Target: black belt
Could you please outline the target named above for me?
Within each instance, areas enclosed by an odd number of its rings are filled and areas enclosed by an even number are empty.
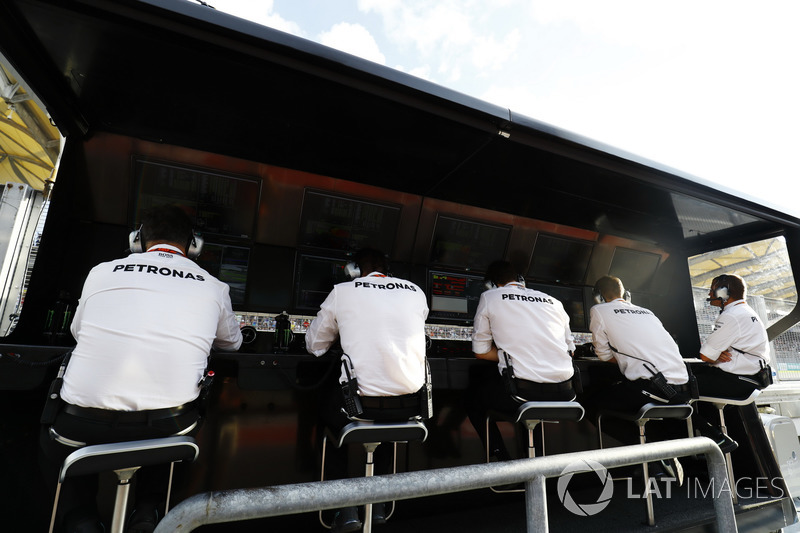
[[[517,389],[519,393],[527,393],[556,392],[573,390],[572,379],[557,383],[541,383],[519,378],[515,378]]]
[[[65,403],[62,411],[67,414],[78,417],[100,421],[127,423],[135,423],[166,419],[176,417],[197,408],[198,404],[198,399],[176,407],[158,409],[134,411],[124,411],[96,408],[83,407]]]
[[[416,407],[420,407],[420,399],[417,393],[397,396],[383,396],[375,397],[361,396],[361,403],[364,408],[375,409],[395,409]]]

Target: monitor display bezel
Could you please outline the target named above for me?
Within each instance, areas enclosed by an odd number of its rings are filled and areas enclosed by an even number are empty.
[[[512,229],[511,225],[481,221],[438,212],[431,237],[431,241],[429,249],[429,264],[434,267],[456,269],[463,269],[471,271],[484,272],[490,263],[504,258],[509,244]],[[502,246],[492,250],[481,250],[474,255],[480,258],[462,260],[450,259],[442,259],[441,255],[437,255],[437,248],[440,243],[448,242],[458,244],[471,245],[477,242],[485,242],[490,239],[482,239],[475,237],[465,240],[461,243],[455,239],[446,239],[441,233],[444,222],[452,222],[466,226],[471,226],[476,230],[483,227],[493,230],[503,232]]]
[[[594,253],[595,243],[590,241],[569,238],[557,235],[542,233],[538,233],[535,241],[526,275],[526,278],[539,282],[550,283],[561,283],[575,285],[584,284],[591,260]],[[534,270],[538,256],[543,255],[548,258],[552,258],[554,255],[551,250],[546,254],[541,254],[542,247],[545,243],[559,241],[567,244],[580,246],[588,249],[588,253],[585,259],[581,261],[580,266],[581,273],[579,275],[567,277],[558,277],[549,273]],[[572,258],[567,253],[566,256],[560,257],[562,260],[567,261]]]
[[[188,165],[177,162],[152,159],[140,156],[133,156],[132,163],[133,171],[130,218],[132,227],[137,227],[140,222],[142,211],[152,205],[172,204],[189,207],[187,214],[193,219],[194,229],[205,238],[222,243],[252,243],[255,238],[258,220],[258,212],[261,201],[262,180],[258,178],[233,174],[213,169]],[[212,230],[203,221],[203,217],[199,216],[204,206],[214,204],[200,198],[197,192],[193,198],[174,196],[169,201],[169,194],[161,197],[168,201],[155,201],[147,206],[143,205],[144,168],[148,166],[171,169],[182,174],[184,179],[200,180],[205,176],[217,179],[233,184],[242,184],[253,187],[253,191],[242,195],[250,200],[250,207],[242,206],[237,202],[235,208],[225,207],[246,221],[239,227],[246,232],[228,232]]]
[[[428,321],[443,324],[467,325],[472,324],[477,306],[480,299],[480,292],[474,299],[474,304],[471,309],[468,296],[463,297],[468,307],[465,312],[455,311],[434,310],[434,297],[433,280],[435,275],[441,275],[464,278],[473,283],[478,284],[482,287],[484,283],[483,276],[469,273],[433,268],[427,270],[426,288],[429,310]]]
[[[402,214],[402,205],[334,193],[330,191],[311,188],[305,188],[303,196],[303,201],[297,235],[297,247],[306,250],[320,250],[330,253],[351,253],[363,248],[369,248],[378,249],[389,255],[393,253]],[[324,199],[327,198],[339,202],[345,202],[354,207],[379,207],[385,215],[391,215],[394,219],[381,221],[381,230],[388,225],[390,231],[381,231],[359,242],[353,241],[340,244],[322,243],[308,239],[310,233],[306,228],[312,223],[332,224],[329,216],[327,220],[321,220],[318,212],[311,207],[314,196]]]

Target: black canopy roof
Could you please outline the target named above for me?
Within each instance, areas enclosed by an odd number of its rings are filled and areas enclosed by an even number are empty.
[[[5,0],[0,6],[0,50],[45,103],[58,126],[69,136],[89,136],[101,130],[248,159],[563,224],[672,245],[701,247],[708,234],[737,233],[745,226],[763,233],[775,232],[778,224],[798,225],[797,219],[716,189],[692,177],[457,92],[341,52],[184,0]],[[710,227],[706,207],[716,206]]]

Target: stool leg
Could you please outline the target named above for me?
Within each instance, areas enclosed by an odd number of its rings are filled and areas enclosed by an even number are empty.
[[[326,456],[326,451],[327,435],[324,435],[322,443],[321,460],[321,466],[320,481],[324,481],[324,471]],[[327,529],[331,529],[331,525],[326,524],[323,518],[323,512],[321,509],[318,513],[318,516],[320,524]]]
[[[366,451],[366,458],[365,477],[372,477],[374,474],[374,452],[380,443],[364,443],[364,447]],[[363,533],[371,533],[372,527],[372,504],[368,502],[365,506],[363,529]]]
[[[736,490],[736,486],[733,473],[732,464],[732,460],[730,452],[725,454],[726,465],[731,493],[732,500],[734,505],[738,504],[738,496]],[[720,428],[724,435],[728,435],[727,429],[724,416],[724,404],[717,404],[720,422]]]
[[[123,533],[127,507],[127,503],[130,486],[130,482],[139,467],[135,467],[127,469],[115,470],[118,480],[114,509],[112,520],[111,533]]]
[[[537,425],[541,424],[542,444],[541,456],[545,456],[544,443],[544,422],[540,420],[526,420],[525,424],[528,434],[527,457],[532,458],[536,457],[536,452],[534,438],[534,430]]]
[[[171,486],[173,478],[174,470],[174,462],[170,463],[170,467],[169,474],[167,490],[165,507],[164,516],[169,512],[170,505],[171,491]]]
[[[654,509],[651,492],[649,490],[649,483],[650,479],[649,472],[649,467],[647,462],[642,462],[644,486],[646,495],[647,511],[647,522],[649,526],[653,526],[655,524],[654,515]],[[646,444],[645,425],[648,419],[644,419],[636,422],[639,427],[639,436],[640,444]]]
[[[62,484],[59,482],[57,485],[51,517],[51,520],[49,529],[49,533],[53,533],[54,526],[56,518],[56,513]]]
[[[603,443],[602,432],[601,421],[602,415],[598,415],[596,424],[598,432],[598,436],[599,446],[600,449],[603,449]]]

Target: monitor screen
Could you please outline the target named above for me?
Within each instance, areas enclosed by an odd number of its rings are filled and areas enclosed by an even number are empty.
[[[174,204],[182,208],[192,217],[196,230],[204,236],[210,235],[228,237],[240,240],[253,240],[260,196],[261,181],[257,180],[220,174],[212,171],[187,168],[169,163],[135,160],[134,169],[136,187],[134,217],[134,223],[138,224],[142,211],[157,205]]]
[[[197,263],[211,274],[230,287],[230,296],[232,304],[245,304],[247,278],[250,255],[250,249],[245,247],[232,246],[210,243],[204,243],[201,254],[197,259]]]
[[[400,207],[396,205],[382,204],[338,196],[307,189],[304,196],[300,226],[299,245],[341,251],[352,251],[367,247],[381,250],[385,253],[391,254],[398,228],[400,216]]]
[[[533,283],[529,283],[528,287],[545,293],[561,302],[570,318],[570,327],[571,331],[582,332],[588,331],[587,318],[585,309],[584,294],[584,289],[581,287],[570,287]]]
[[[488,224],[439,215],[437,218],[431,248],[430,260],[433,264],[473,270],[484,271],[489,264],[496,260],[503,259],[510,234],[510,226]]]
[[[547,235],[539,234],[537,237],[527,277],[544,281],[571,284],[583,284],[585,278],[593,248],[591,243]]]
[[[481,294],[485,289],[483,277],[463,274],[437,271],[429,271],[428,280],[428,292],[430,300],[429,318],[437,320],[458,321],[459,323],[473,320]]]
[[[609,271],[609,275],[620,278],[625,288],[631,291],[646,291],[648,290],[658,268],[661,258],[658,254],[616,247]]]
[[[297,261],[295,284],[295,310],[303,312],[318,312],[321,305],[336,284],[348,281],[343,268],[349,260],[343,259],[322,257],[300,254]]]

